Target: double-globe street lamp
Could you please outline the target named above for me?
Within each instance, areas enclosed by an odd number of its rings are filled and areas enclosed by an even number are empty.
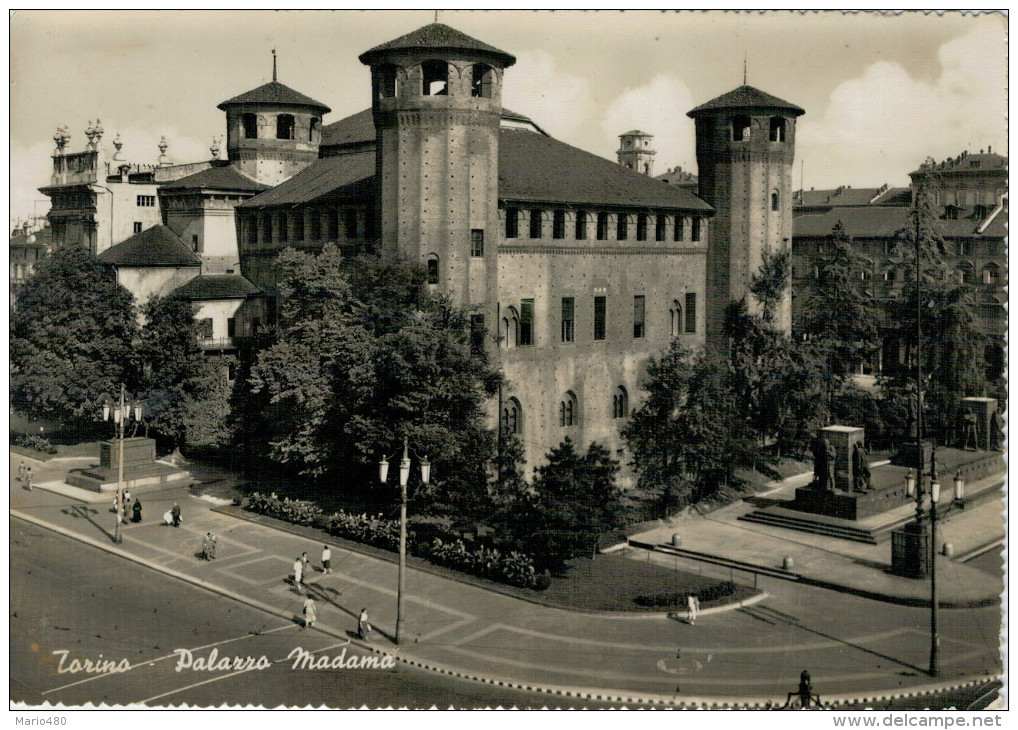
[[[926,494],[929,494],[930,541],[928,546],[929,568],[931,583],[931,617],[930,621],[931,639],[928,674],[935,677],[939,675],[938,599],[936,570],[937,542],[937,507],[940,497],[941,486],[937,471],[935,444],[931,446],[930,467],[928,474],[923,472],[923,456],[920,450],[920,463],[917,472],[918,478],[911,472],[907,473],[905,479],[906,495],[915,498],[916,522],[920,527],[923,523],[923,505]],[[964,490],[964,481],[955,477],[955,497]],[[928,477],[928,489],[923,486]]]
[[[140,422],[142,418],[143,408],[141,401],[136,400],[132,397],[128,399],[129,394],[122,382],[120,388],[119,404],[107,395],[104,399],[102,412],[104,421],[113,420],[117,427],[118,435],[118,475],[116,499],[116,522],[114,536],[114,543],[122,543],[122,525],[126,517],[126,508],[123,503],[124,469],[124,429],[126,421],[133,416],[135,422]]]
[[[395,632],[395,642],[398,646],[401,642],[403,618],[403,598],[405,591],[405,584],[407,500],[407,488],[411,467],[411,461],[409,454],[408,439],[404,436],[402,458],[399,465],[399,481],[401,492],[398,579],[397,604],[397,614]],[[426,486],[430,481],[431,464],[426,457],[418,457],[421,474],[421,483]],[[387,484],[390,461],[394,456],[387,458],[383,457],[379,463],[379,479],[382,484]]]

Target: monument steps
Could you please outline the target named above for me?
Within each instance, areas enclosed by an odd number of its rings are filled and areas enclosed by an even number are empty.
[[[739,516],[740,520],[824,536],[838,538],[867,544],[876,545],[890,539],[891,530],[911,520],[912,516],[903,516],[899,519],[890,521],[871,528],[852,524],[848,521],[803,513],[778,507],[769,507]]]

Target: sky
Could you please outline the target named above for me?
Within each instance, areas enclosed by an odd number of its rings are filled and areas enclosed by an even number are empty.
[[[1001,14],[964,14],[719,11],[440,11],[438,20],[517,57],[505,76],[503,106],[530,117],[557,139],[615,161],[619,134],[636,127],[654,135],[656,175],[676,166],[695,171],[694,126],[686,111],[742,84],[745,65],[749,84],[806,109],[797,126],[794,186],[814,187],[908,185],[908,174],[928,156],[938,160],[989,147],[1006,155],[1006,20]],[[272,79],[271,49],[277,49],[280,82],[332,107],[326,125],[370,106],[370,74],[357,58],[363,51],[434,21],[434,11],[13,11],[10,17],[10,131],[11,219],[45,213],[49,200],[36,189],[48,183],[56,127],[67,124],[72,133],[68,151],[84,150],[88,122],[100,117],[108,146],[119,132],[125,157],[132,162],[155,162],[161,135],[169,142],[168,156],[175,164],[209,159],[212,139],[225,133],[225,115],[215,105]]]

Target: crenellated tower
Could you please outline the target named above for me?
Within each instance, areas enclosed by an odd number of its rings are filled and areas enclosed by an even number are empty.
[[[801,108],[746,84],[687,112],[695,121],[700,197],[715,208],[715,213],[708,249],[707,276],[706,333],[708,347],[724,348],[723,326],[725,310],[730,301],[745,298],[751,311],[758,311],[749,289],[752,275],[759,270],[764,251],[790,250],[792,234],[792,177],[796,119],[806,112]],[[791,330],[791,301],[790,289],[775,314],[775,327],[789,335]]]
[[[484,326],[494,329],[497,301],[498,181],[499,133],[503,71],[516,62],[513,56],[437,22],[363,53],[359,60],[372,68],[372,112],[376,131],[376,164],[377,196],[375,208],[383,255],[400,255],[427,267],[430,284],[438,291],[447,294],[456,305],[482,314]]]

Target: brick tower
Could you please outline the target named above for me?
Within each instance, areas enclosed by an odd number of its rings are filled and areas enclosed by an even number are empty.
[[[378,194],[375,207],[383,254],[399,255],[427,266],[429,281],[437,291],[447,294],[455,305],[473,310],[476,323],[494,331],[497,305],[498,155],[503,70],[515,63],[515,57],[437,22],[363,53],[359,60],[372,68],[372,112],[376,131],[376,175]]]
[[[708,247],[706,321],[707,346],[717,349],[724,347],[723,325],[725,310],[730,301],[745,298],[752,312],[759,310],[749,291],[751,276],[758,271],[764,251],[790,250],[792,233],[792,175],[796,118],[806,112],[801,108],[746,84],[687,112],[695,121],[700,197],[716,209]],[[776,311],[774,326],[785,333],[791,332],[791,306],[790,289]]]

